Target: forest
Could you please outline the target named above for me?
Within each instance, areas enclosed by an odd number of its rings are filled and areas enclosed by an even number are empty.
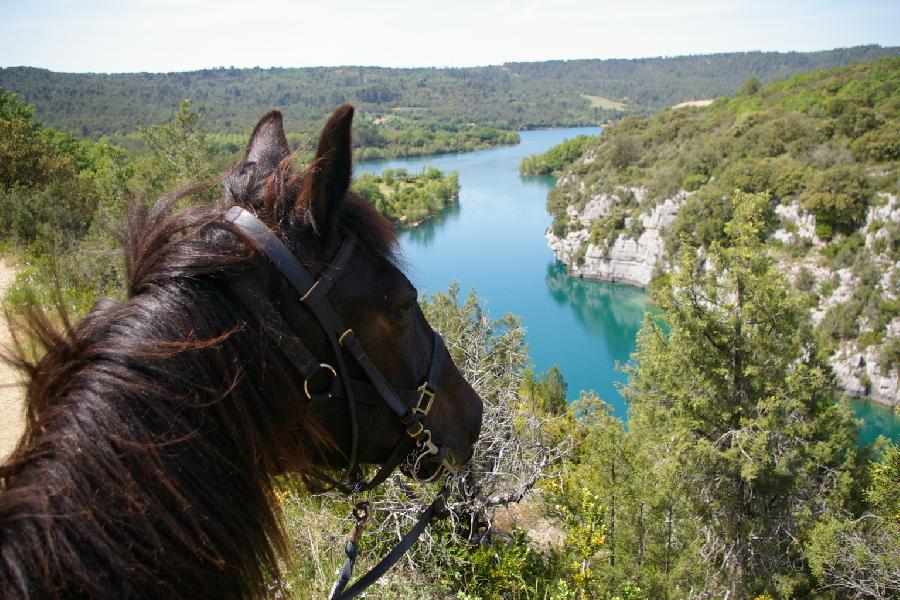
[[[830,349],[841,341],[888,343],[873,327],[896,316],[897,303],[872,284],[855,287],[850,322],[865,314],[866,330],[814,327],[809,308],[829,281],[800,285],[783,263],[784,257],[813,255],[851,270],[861,283],[873,281],[882,253],[897,265],[896,222],[877,225],[871,249],[857,227],[882,193],[897,194],[897,90],[900,59],[892,58],[762,84],[752,79],[707,109],[665,110],[651,117],[629,116],[607,129],[598,140],[579,141],[543,160],[540,168],[574,173],[592,194],[642,184],[649,203],[677,190],[693,191],[668,246],[673,267],[649,289],[660,313],[647,316],[627,371],[628,428],[590,391],[567,406],[565,376],[554,368],[539,374],[531,370],[524,328],[514,315],[491,319],[478,296],[460,297],[458,285],[421,301],[428,320],[443,333],[455,362],[485,400],[485,424],[471,467],[483,486],[479,502],[456,507],[456,516],[433,530],[377,589],[383,598],[681,599],[897,598],[900,587],[900,449],[883,441],[859,448],[856,422],[827,361]],[[196,202],[220,197],[219,181],[235,152],[215,147],[217,116],[180,100],[150,122],[119,124],[106,132],[64,131],[13,93],[0,94],[0,239],[21,270],[6,300],[13,317],[35,299],[40,305],[64,307],[74,319],[85,314],[101,296],[124,297],[124,263],[116,235],[129,200],[146,203],[188,183],[205,183]],[[285,485],[276,490],[294,557],[265,592],[272,597],[323,597],[341,563],[350,501],[336,495],[313,495]],[[417,175],[395,171],[358,179],[356,188],[397,222],[413,221],[455,197],[460,185],[454,176],[431,169]],[[359,564],[360,571],[376,562],[416,512],[404,509],[435,492],[397,476],[372,495],[376,510]],[[774,207],[792,201],[816,216],[818,245],[769,241],[780,226]],[[586,201],[573,179],[549,199],[558,229],[568,229],[566,208]],[[140,151],[80,137],[120,132],[139,125]],[[621,230],[637,199],[628,196],[611,228]],[[433,195],[423,205],[403,200],[418,187]],[[607,220],[591,235],[597,243],[607,238]],[[311,70],[303,76],[331,77],[331,70]],[[825,321],[829,327],[845,323],[836,312]]]
[[[505,131],[553,126],[592,125],[630,113],[647,113],[688,100],[713,98],[735,92],[744,81],[754,76],[766,82],[811,69],[828,68],[900,53],[900,47],[861,46],[853,48],[804,53],[753,52],[627,60],[579,60],[505,64],[494,66],[448,69],[429,68],[407,69],[364,67],[245,69],[224,68],[181,73],[84,74],[58,73],[28,67],[0,68],[0,88],[17,93],[24,102],[34,105],[36,118],[46,125],[92,140],[110,136],[115,141],[169,118],[186,98],[203,117],[211,134],[242,134],[251,128],[259,116],[274,107],[285,109],[286,130],[298,134],[295,145],[311,137],[321,119],[340,103],[353,102],[362,117],[377,125],[384,118],[401,117],[423,128],[454,132],[471,124]],[[591,97],[608,100],[592,102]]]

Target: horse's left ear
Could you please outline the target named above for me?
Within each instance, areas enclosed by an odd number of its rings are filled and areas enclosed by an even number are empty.
[[[326,237],[332,233],[336,225],[342,202],[351,182],[352,170],[352,152],[351,129],[354,112],[354,108],[347,103],[337,108],[323,129],[317,146],[315,158],[305,178],[303,192],[303,199],[309,211],[313,227],[320,237]]]

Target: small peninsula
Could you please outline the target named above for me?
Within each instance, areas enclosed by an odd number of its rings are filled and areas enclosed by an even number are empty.
[[[453,171],[445,175],[441,170],[433,167],[427,167],[419,174],[410,173],[405,169],[386,169],[379,175],[365,173],[356,178],[353,185],[353,190],[370,201],[378,211],[400,227],[413,227],[436,215],[449,205],[458,201],[460,187],[457,173]]]

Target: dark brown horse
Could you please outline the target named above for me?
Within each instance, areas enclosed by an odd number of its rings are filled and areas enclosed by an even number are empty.
[[[312,166],[294,174],[280,114],[272,111],[257,125],[243,159],[226,178],[223,201],[176,212],[171,208],[185,193],[162,200],[148,215],[132,210],[126,242],[128,300],[101,302],[81,323],[60,333],[37,310],[28,321],[32,336],[46,350],[39,362],[18,361],[27,372],[27,433],[0,471],[0,596],[6,598],[245,597],[259,594],[286,547],[272,480],[278,475],[309,475],[320,468],[345,468],[355,439],[359,463],[383,463],[409,431],[383,401],[360,396],[354,407],[336,398],[312,407],[304,390],[304,379],[277,339],[296,335],[319,361],[344,365],[357,380],[367,375],[357,362],[338,355],[330,335],[297,298],[296,292],[253,240],[224,215],[229,208],[240,205],[266,223],[315,278],[326,272],[331,278],[328,299],[392,388],[416,388],[426,376],[437,339],[416,303],[416,291],[396,265],[397,242],[388,222],[348,189],[351,179],[351,106],[341,106],[324,127]],[[467,460],[480,429],[482,402],[447,357],[436,385],[440,390],[424,423],[454,462]],[[235,292],[235,283],[250,281],[268,305],[276,307],[291,331],[276,331]],[[337,274],[329,266],[348,237],[358,240],[356,250]],[[351,408],[355,408],[359,435],[352,434]]]

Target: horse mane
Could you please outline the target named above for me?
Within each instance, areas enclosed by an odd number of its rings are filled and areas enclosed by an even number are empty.
[[[226,200],[176,211],[173,206],[195,193],[192,189],[165,197],[149,212],[131,204],[124,241],[127,270],[127,300],[103,300],[74,327],[61,306],[53,317],[32,305],[19,325],[25,340],[6,358],[26,374],[26,433],[0,470],[0,595],[7,597],[87,596],[92,597],[246,597],[260,595],[268,578],[276,576],[287,547],[274,488],[286,472],[288,484],[310,467],[315,450],[330,442],[307,409],[299,376],[254,324],[254,320],[229,289],[231,282],[264,264],[247,239],[221,218],[233,199],[255,210],[288,241],[308,217],[298,197],[304,173],[293,173],[287,159],[264,180],[235,191],[233,171],[226,180]],[[338,228],[356,233],[369,252],[386,260],[395,260],[397,244],[391,225],[363,200],[348,193]]]

